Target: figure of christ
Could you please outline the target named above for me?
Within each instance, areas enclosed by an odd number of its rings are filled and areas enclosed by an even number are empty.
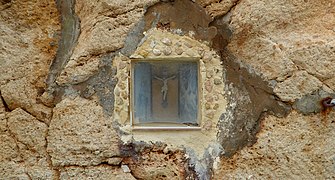
[[[176,77],[175,75],[170,77],[165,78],[161,78],[156,76],[154,76],[154,78],[163,82],[163,86],[162,86],[161,90],[163,101],[164,102],[166,102],[166,99],[168,91],[168,80],[174,79]]]

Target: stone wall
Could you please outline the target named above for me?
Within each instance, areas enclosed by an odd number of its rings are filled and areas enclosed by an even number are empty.
[[[335,1],[281,0],[269,1],[259,0],[175,0],[169,1],[147,0],[124,1],[60,0],[54,1],[0,0],[0,157],[0,179],[297,179],[335,179],[335,173],[335,129],[335,114],[333,108],[324,108],[320,102],[327,97],[335,98],[334,68],[335,48]],[[201,75],[201,130],[183,131],[168,131],[164,130],[148,131],[133,130],[130,121],[129,67],[132,59],[179,58],[199,58]],[[156,41],[157,46],[151,47],[151,41]],[[164,45],[163,38],[172,42]]]

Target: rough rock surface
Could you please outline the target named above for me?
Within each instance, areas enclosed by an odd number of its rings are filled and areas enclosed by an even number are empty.
[[[17,108],[19,109],[16,109],[10,113],[7,121],[8,129],[17,140],[18,141],[23,144],[27,146],[31,151],[35,151],[38,153],[45,153],[46,139],[45,139],[47,132],[47,125],[37,120],[26,112],[21,109]]]
[[[331,83],[325,80],[334,78],[334,41],[333,37],[335,36],[334,25],[335,1],[270,1],[245,0],[247,1],[240,1],[231,12],[231,21],[229,25],[233,32],[232,39],[227,48],[241,61],[242,66],[248,66],[250,70],[262,75],[264,79],[277,81],[275,88],[280,90],[275,93],[283,100],[288,101],[293,101],[300,96],[311,92],[311,90],[324,84],[328,84],[332,87]],[[297,75],[301,74],[305,76],[305,80],[297,80]],[[298,81],[299,86],[297,89],[295,81]]]
[[[0,159],[2,159],[0,166],[0,177],[10,178],[37,179],[52,179],[56,177],[56,173],[53,169],[46,151],[46,143],[47,125],[41,122],[20,108],[18,108],[6,115],[8,116],[7,123],[7,128],[4,132],[0,132],[1,137],[1,141]]]
[[[72,179],[77,180],[88,179],[103,180],[110,179],[114,179],[119,180],[117,179],[128,180],[135,180],[135,179],[130,173],[126,173],[121,169],[122,168],[105,165],[102,165],[98,166],[78,167],[72,166],[74,167],[67,167],[62,170],[60,174],[60,179],[63,180]]]
[[[33,84],[33,82],[29,82],[28,78],[24,77],[23,78],[15,80],[9,81],[5,86],[4,84],[1,88],[2,96],[8,107],[11,110],[21,107],[36,117],[40,120],[46,122],[48,125],[52,114],[52,109],[46,106],[39,101],[38,97],[42,95],[42,92],[37,92],[39,91]]]
[[[216,17],[224,15],[228,12],[229,12],[232,7],[239,1],[237,0],[225,0],[221,1],[213,0],[200,0],[196,3],[198,3],[203,7],[206,9],[207,13],[213,17]]]
[[[75,165],[85,166],[92,165],[96,165],[108,161],[108,159],[119,155],[118,146],[118,136],[112,126],[112,121],[106,117],[104,115],[102,107],[98,105],[97,100],[89,100],[77,97],[74,99],[66,98],[58,104],[55,107],[47,139],[49,143],[47,149],[51,157],[52,162],[54,166]]]
[[[83,1],[78,1],[75,6],[75,10],[79,18],[80,18],[81,30],[77,45],[74,50],[69,62],[61,73],[57,80],[57,83],[62,84],[70,83],[74,84],[82,82],[86,80],[98,71],[99,67],[99,60],[103,54],[113,52],[119,50],[124,47],[125,40],[129,32],[144,14],[144,8],[151,5],[158,0],[145,0],[147,1],[138,0],[129,2],[120,0],[116,1],[110,1],[106,0],[102,1],[95,1],[85,0]]]
[[[335,134],[334,123],[335,116],[334,112],[326,116],[322,115],[304,116],[293,111],[287,118],[277,118],[273,116],[266,117],[263,122],[261,132],[257,135],[258,139],[256,143],[250,147],[246,147],[229,159],[223,158],[219,170],[215,172],[215,179],[335,179],[334,167],[335,159],[335,148],[334,150],[335,143],[334,138]]]
[[[15,106],[10,106],[11,110],[17,107],[21,107],[40,119],[45,121],[50,115],[51,110],[44,107],[37,100],[39,95],[41,95],[46,87],[44,82],[49,69],[49,65],[54,57],[57,45],[58,32],[60,28],[58,18],[58,13],[54,1],[1,1],[0,8],[1,9],[0,16],[1,21],[0,26],[0,84],[0,90],[5,97],[5,101]]]

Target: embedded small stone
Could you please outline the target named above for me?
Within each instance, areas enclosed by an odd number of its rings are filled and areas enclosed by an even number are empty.
[[[143,50],[138,53],[138,54],[143,57],[147,57],[149,53],[148,51],[144,50]]]
[[[192,48],[193,47],[191,43],[187,42],[185,42],[184,45],[189,48]]]
[[[211,95],[207,94],[205,97],[206,101],[209,102],[213,102],[214,99],[213,98]]]
[[[124,90],[126,87],[124,83],[121,83],[117,86],[119,86],[121,90]]]
[[[206,118],[207,117],[211,119],[215,118],[214,117],[214,112],[210,112],[206,114]]]
[[[212,126],[212,122],[208,120],[207,120],[204,125],[204,129],[206,130],[210,130]]]
[[[202,58],[204,55],[205,51],[202,49],[198,49],[198,53]]]
[[[219,108],[219,104],[216,103],[213,108],[215,110],[217,110]]]
[[[206,72],[206,77],[209,78],[213,77],[214,73],[211,69],[210,71]]]
[[[128,98],[128,94],[126,92],[122,92],[122,97],[123,99],[127,99]]]
[[[100,154],[100,151],[98,150],[96,151],[94,151],[95,156],[96,155]]]
[[[214,84],[217,85],[222,84],[222,83],[221,79],[217,78],[214,79]]]
[[[175,42],[175,46],[180,47],[182,46],[181,42],[179,40],[176,44]]]
[[[117,105],[123,105],[123,100],[120,98],[119,98],[115,101],[117,101]]]
[[[205,105],[205,107],[207,110],[211,108],[210,103],[207,102]]]
[[[161,41],[162,43],[168,46],[171,46],[172,45],[172,41],[171,40],[167,38],[163,38]]]
[[[124,69],[125,68],[127,64],[125,62],[121,61],[119,64],[119,69]]]
[[[210,81],[206,81],[205,85],[205,89],[209,92],[211,92],[213,87],[211,82]]]
[[[122,158],[116,157],[111,158],[107,159],[107,163],[111,165],[118,165],[122,162]]]
[[[189,31],[189,35],[190,37],[194,37],[195,33],[194,31]],[[195,0],[191,0],[194,2],[195,2]]]
[[[163,51],[164,55],[169,55],[173,52],[172,51],[170,47],[166,47]]]
[[[121,165],[121,169],[122,169],[124,173],[130,173],[131,171],[127,165]]]
[[[152,51],[154,55],[159,56],[161,55],[161,51],[160,50],[155,48],[156,49],[152,49],[154,50]]]
[[[219,100],[219,96],[216,94],[217,95],[213,95],[214,100],[217,101]]]
[[[120,96],[120,89],[119,88],[115,88],[114,90],[115,96]]]
[[[189,56],[192,57],[196,57],[197,56],[195,51],[194,50],[190,48],[191,49],[187,49],[185,53]]]
[[[175,51],[177,55],[181,55],[183,52],[184,51],[180,48],[176,48]]]
[[[128,79],[128,76],[124,73],[122,73],[121,76],[121,80],[124,81]]]
[[[204,62],[206,63],[210,61],[211,61],[212,57],[211,54],[205,53],[203,59]]]
[[[155,47],[157,43],[155,41],[151,41],[150,46],[152,48],[154,48]]]

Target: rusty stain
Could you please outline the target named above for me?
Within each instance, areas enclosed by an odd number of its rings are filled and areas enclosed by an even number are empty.
[[[164,30],[168,30],[169,32],[170,28],[170,23],[169,22],[167,23],[158,22],[156,26],[156,28]]]
[[[320,103],[323,108],[323,111],[322,109],[321,113],[324,117],[326,119],[329,113],[330,113],[332,109],[335,105],[335,104],[332,104],[331,102],[333,98],[329,97],[327,97],[323,99],[320,102]]]

